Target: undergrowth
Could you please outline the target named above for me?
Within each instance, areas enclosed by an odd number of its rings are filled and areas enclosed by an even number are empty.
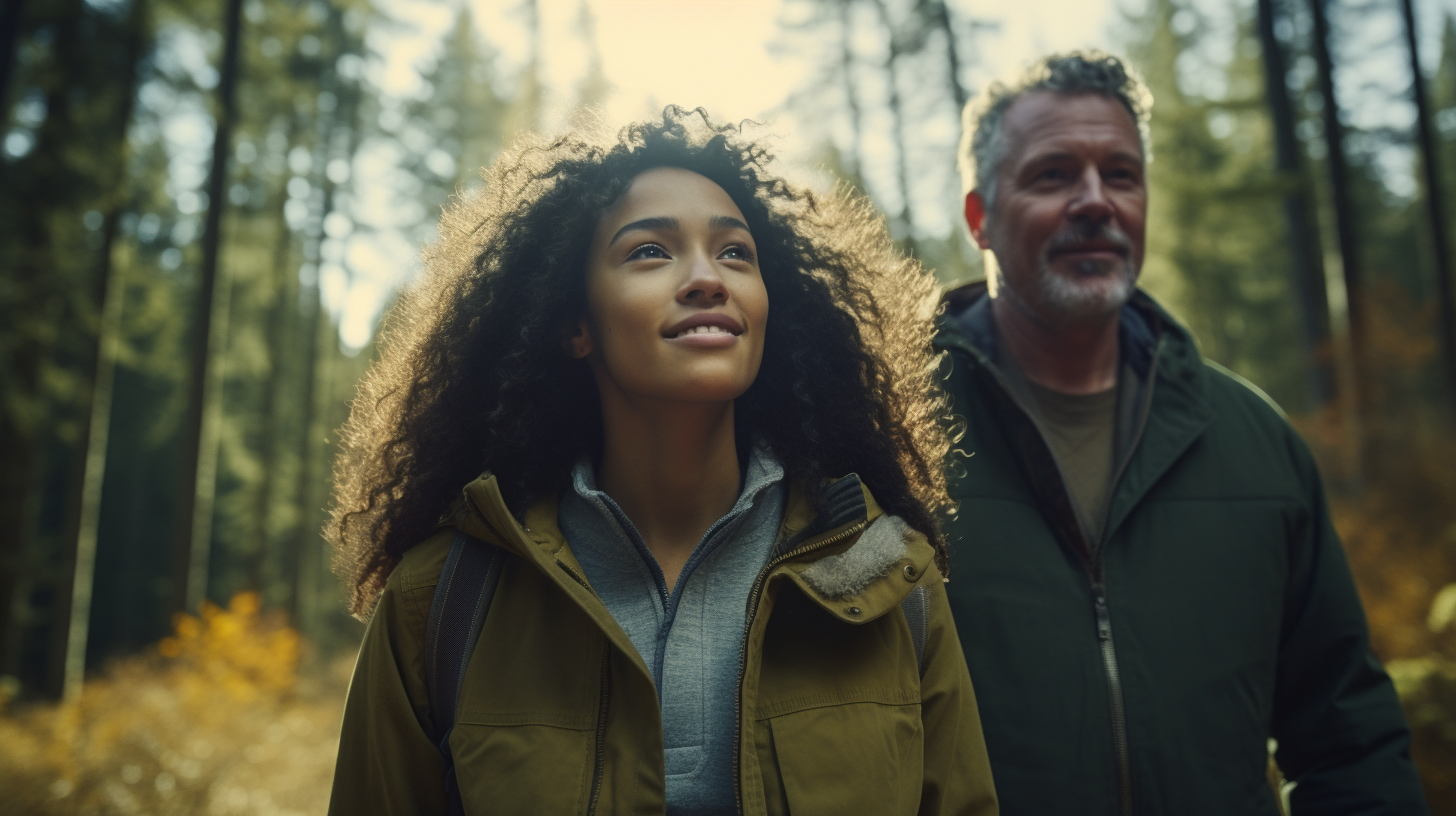
[[[4,811],[12,816],[92,815],[278,816],[325,813],[349,666],[300,679],[298,669],[304,645],[281,616],[262,611],[257,594],[241,593],[224,608],[206,603],[198,617],[179,615],[172,634],[149,653],[116,662],[103,674],[87,681],[75,699],[58,704],[29,706],[0,712],[0,790],[4,790]]]

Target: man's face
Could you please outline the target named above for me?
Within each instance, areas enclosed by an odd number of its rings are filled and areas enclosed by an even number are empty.
[[[1116,99],[1098,94],[1067,95],[1038,90],[1021,97],[1004,113],[1004,135],[1011,147],[1001,163],[992,211],[986,212],[978,192],[967,195],[967,221],[980,248],[993,250],[1000,269],[997,296],[1004,296],[1035,319],[1060,325],[1094,322],[1114,313],[1130,298],[1143,258],[1147,194],[1139,133],[1131,115]]]

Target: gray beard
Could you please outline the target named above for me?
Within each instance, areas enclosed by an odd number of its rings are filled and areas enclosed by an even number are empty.
[[[1054,272],[1045,258],[1037,264],[1035,288],[1034,298],[1021,298],[1033,302],[1040,301],[1047,309],[1078,322],[1106,317],[1120,309],[1131,297],[1135,290],[1136,275],[1132,262],[1126,259],[1115,262],[1117,269],[1107,269],[1108,262],[1085,261],[1079,271],[1086,277],[1067,277]]]

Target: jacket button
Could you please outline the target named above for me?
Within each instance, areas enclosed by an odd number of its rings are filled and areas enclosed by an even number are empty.
[[[914,565],[906,565],[903,569],[903,573],[907,581],[915,581],[918,576],[918,571]]]
[[[861,608],[852,606],[847,608],[846,611],[849,615],[856,616],[861,615]]]

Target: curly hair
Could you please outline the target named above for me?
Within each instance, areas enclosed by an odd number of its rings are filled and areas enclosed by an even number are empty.
[[[948,568],[935,514],[949,505],[941,463],[949,448],[943,400],[935,389],[930,343],[938,290],[930,274],[895,250],[881,215],[842,187],[820,196],[765,172],[772,156],[735,126],[714,124],[705,112],[668,107],[660,120],[630,125],[613,139],[578,131],[549,140],[525,136],[485,171],[483,191],[457,199],[442,217],[439,241],[425,252],[424,272],[386,317],[379,358],[361,381],[336,462],[334,504],[326,534],[336,549],[336,568],[352,586],[351,611],[366,617],[400,557],[443,522],[464,485],[486,470],[494,474],[509,507],[520,514],[531,501],[564,488],[574,461],[601,445],[600,403],[587,364],[564,353],[564,330],[586,313],[586,255],[599,218],[644,170],[673,166],[701,174],[724,189],[743,213],[755,240],[770,309],[762,364],[754,384],[734,403],[738,434],[766,445],[815,502],[826,479],[855,472],[873,489],[878,503],[930,538],[942,570]]]

